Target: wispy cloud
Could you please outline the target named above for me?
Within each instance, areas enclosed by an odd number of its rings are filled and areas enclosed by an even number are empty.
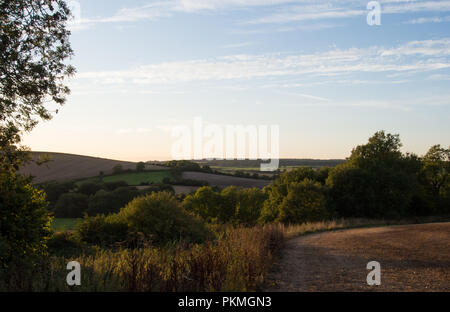
[[[424,72],[450,68],[450,37],[438,40],[413,41],[392,48],[374,47],[360,49],[354,48],[344,50],[334,49],[325,52],[310,54],[295,54],[233,55],[208,59],[162,63],[143,66],[134,69],[114,71],[86,72],[78,74],[77,80],[86,80],[94,84],[132,84],[136,85],[167,84],[202,81],[235,80],[252,78],[256,79],[268,77],[299,76],[333,76],[347,75],[351,73],[385,73],[389,74],[407,72]]]
[[[450,16],[445,16],[447,17],[424,17],[413,19],[410,20],[405,22],[407,24],[418,24],[431,23],[435,23],[450,22]]]
[[[222,48],[227,49],[232,49],[246,47],[255,45],[254,44],[254,42],[243,42],[241,43],[237,43],[229,44],[222,46]]]
[[[209,0],[168,0],[154,2],[138,7],[122,8],[110,17],[84,18],[78,19],[71,27],[75,30],[84,30],[96,24],[107,23],[126,23],[160,19],[174,16],[179,13],[189,14],[194,13],[239,10],[251,8],[270,8],[274,13],[243,22],[243,24],[261,24],[284,23],[319,20],[345,19],[360,16],[367,14],[366,6],[368,1],[358,0],[335,0],[329,1],[321,0]],[[382,13],[387,14],[403,14],[415,12],[445,12],[450,11],[450,0],[435,1],[411,0],[383,0],[382,5]],[[260,10],[264,13],[268,10]]]

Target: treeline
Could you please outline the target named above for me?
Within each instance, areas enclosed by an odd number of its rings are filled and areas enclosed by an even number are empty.
[[[334,167],[345,162],[345,160],[333,160],[335,159],[328,160],[306,159],[280,159],[278,164],[282,167],[290,166],[293,167],[299,167],[301,166],[318,168],[323,167]],[[201,165],[207,165],[217,167],[245,168],[260,168],[261,164],[266,163],[261,160],[235,160],[205,160],[193,161]]]
[[[444,215],[450,213],[450,191],[449,168],[450,150],[443,148],[438,145],[431,147],[427,154],[421,158],[413,154],[404,154],[400,151],[401,145],[399,136],[378,132],[371,138],[367,144],[356,147],[345,163],[332,168],[325,167],[320,169],[303,167],[286,172],[263,190],[239,190],[235,188],[229,188],[222,191],[214,191],[210,188],[200,188],[195,195],[188,196],[183,203],[186,209],[195,212],[206,220],[215,220],[224,223],[228,222],[249,224],[277,222],[290,223],[299,223],[319,221],[337,217],[378,218],[392,219],[406,217],[437,215]],[[251,200],[246,199],[251,194]]]
[[[248,226],[272,223],[297,224],[343,218],[397,219],[420,216],[443,215],[450,213],[449,149],[433,146],[426,155],[420,158],[412,154],[403,154],[400,150],[401,144],[398,136],[379,132],[371,138],[367,144],[356,147],[346,162],[334,168],[325,167],[320,169],[303,167],[286,172],[264,189],[250,189],[229,187],[222,190],[208,186],[200,188],[194,194],[176,198],[173,194],[167,193],[154,194],[134,200],[118,213],[85,219],[78,230],[83,241],[104,245],[109,245],[121,241],[133,241],[136,233],[144,233],[151,236],[153,241],[163,245],[174,241],[197,242],[207,239],[207,232],[204,228],[204,224],[228,224]],[[132,222],[126,218],[131,218],[145,228],[131,226]]]
[[[78,185],[74,182],[51,182],[39,185],[45,192],[49,203],[48,209],[58,218],[81,218],[86,214],[90,216],[94,216],[100,214],[107,214],[119,212],[120,209],[135,198],[156,192],[163,191],[174,192],[173,188],[167,184],[158,184],[152,185],[143,190],[139,190],[135,187],[131,187],[125,182],[104,182],[99,180],[92,182],[85,182]]]
[[[182,160],[172,160],[174,161],[162,162],[162,165],[170,168],[172,175],[175,179],[174,183],[181,185],[178,181],[183,182],[182,173],[187,171],[200,172],[221,175],[237,177],[243,178],[247,178],[267,180],[273,180],[277,175],[268,176],[263,174],[245,172],[242,170],[237,170],[233,172],[226,172],[219,170],[212,169],[209,164],[201,164],[194,161]]]

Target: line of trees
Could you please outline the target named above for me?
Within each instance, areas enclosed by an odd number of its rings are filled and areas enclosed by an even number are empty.
[[[196,213],[208,221],[240,223],[244,224],[277,222],[290,223],[298,223],[318,221],[338,217],[395,218],[435,215],[444,215],[450,213],[450,182],[449,178],[450,150],[435,144],[422,158],[412,154],[400,152],[401,144],[399,136],[380,131],[370,138],[368,143],[355,148],[345,163],[333,168],[316,169],[304,167],[286,172],[263,190],[252,190],[229,188],[219,191],[208,187],[199,189],[196,193],[187,197],[184,201],[185,208]],[[242,211],[247,211],[248,215],[243,217]]]

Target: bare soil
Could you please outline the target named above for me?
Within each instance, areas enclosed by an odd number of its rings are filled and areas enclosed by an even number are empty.
[[[276,264],[273,272],[269,275],[267,284],[266,291],[284,291],[288,292],[341,291],[450,291],[450,223],[437,223],[431,224],[385,227],[366,229],[343,230],[299,237],[289,240],[282,256]],[[370,271],[366,267],[369,261],[378,261],[381,265],[381,286],[369,286],[366,281],[367,275]]]

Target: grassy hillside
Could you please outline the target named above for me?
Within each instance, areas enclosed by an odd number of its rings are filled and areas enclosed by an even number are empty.
[[[113,174],[113,166],[121,165],[124,170],[131,169],[136,169],[136,163],[116,160],[77,155],[57,153],[33,152],[33,158],[35,160],[44,155],[48,155],[51,157],[51,161],[43,165],[39,166],[34,163],[31,163],[21,169],[21,173],[28,174],[34,176],[34,181],[38,183],[50,181],[55,181],[80,179],[98,176],[101,171],[106,175]],[[166,168],[158,166],[147,165],[147,170],[166,170]]]

